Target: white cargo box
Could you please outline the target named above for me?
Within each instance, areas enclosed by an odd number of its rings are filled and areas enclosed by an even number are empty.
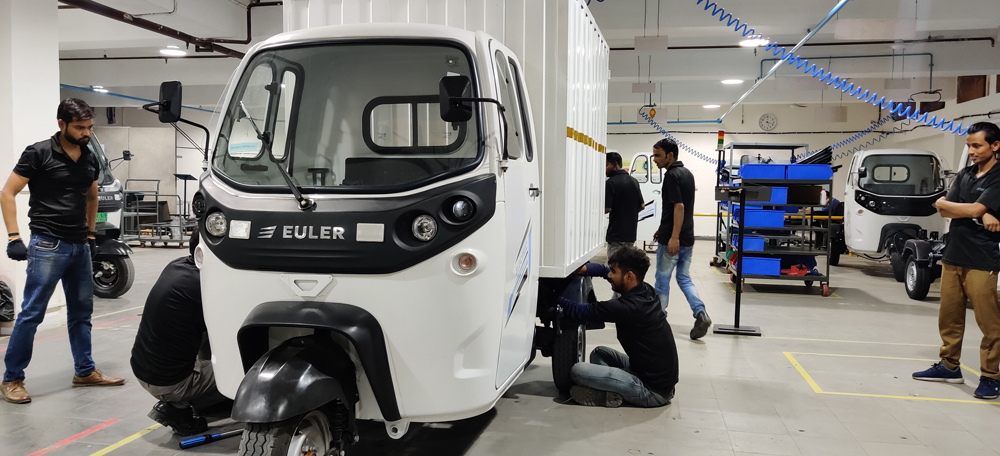
[[[284,0],[285,31],[332,25],[376,23],[415,23],[444,25],[471,31],[484,31],[515,52],[524,69],[541,163],[542,230],[540,277],[563,278],[598,253],[604,244],[604,155],[607,136],[606,121],[609,72],[609,49],[584,0]]]

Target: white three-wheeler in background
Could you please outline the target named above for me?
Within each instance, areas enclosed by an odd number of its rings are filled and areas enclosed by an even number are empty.
[[[552,297],[559,292],[578,301],[595,300],[590,282],[576,277],[575,270],[602,249],[608,49],[583,0],[448,2],[448,11],[431,10],[428,2],[391,2],[377,11],[365,0],[339,0],[324,10],[321,0],[285,2],[286,32],[251,48],[226,89],[208,172],[201,177],[197,201],[202,237],[194,258],[201,269],[204,309],[219,391],[235,400],[233,419],[247,423],[240,455],[338,455],[357,438],[355,419],[384,421],[390,437],[401,438],[410,423],[461,420],[490,410],[538,351],[553,358],[554,383],[561,391],[570,388],[569,367],[585,359],[585,325],[563,319]],[[180,119],[180,83],[161,86],[160,120]]]

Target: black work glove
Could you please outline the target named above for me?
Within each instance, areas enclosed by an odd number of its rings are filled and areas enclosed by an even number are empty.
[[[7,254],[10,259],[17,261],[24,261],[28,259],[28,254],[26,246],[21,238],[17,238],[9,241],[7,248]]]
[[[91,258],[93,259],[97,254],[97,248],[96,239],[92,238],[88,238],[88,242],[90,251]]]

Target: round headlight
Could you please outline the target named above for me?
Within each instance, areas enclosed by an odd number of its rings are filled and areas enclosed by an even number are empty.
[[[426,242],[431,240],[436,236],[437,230],[437,223],[434,218],[429,215],[420,215],[413,220],[412,227],[412,233],[417,239]]]
[[[460,198],[453,203],[451,210],[451,214],[456,222],[466,222],[474,215],[474,206],[472,202],[465,198]]]
[[[221,212],[216,211],[208,216],[205,223],[206,230],[211,236],[222,237],[227,233],[228,223],[226,216]]]

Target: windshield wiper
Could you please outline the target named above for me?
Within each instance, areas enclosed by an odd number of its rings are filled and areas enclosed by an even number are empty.
[[[239,104],[242,111],[257,134],[257,139],[261,141],[262,145],[266,148],[266,152],[270,160],[274,163],[298,202],[299,209],[304,211],[315,209],[316,205],[315,201],[304,196],[296,185],[288,173],[274,157],[269,142],[269,137],[259,129],[255,122],[242,101]]]

